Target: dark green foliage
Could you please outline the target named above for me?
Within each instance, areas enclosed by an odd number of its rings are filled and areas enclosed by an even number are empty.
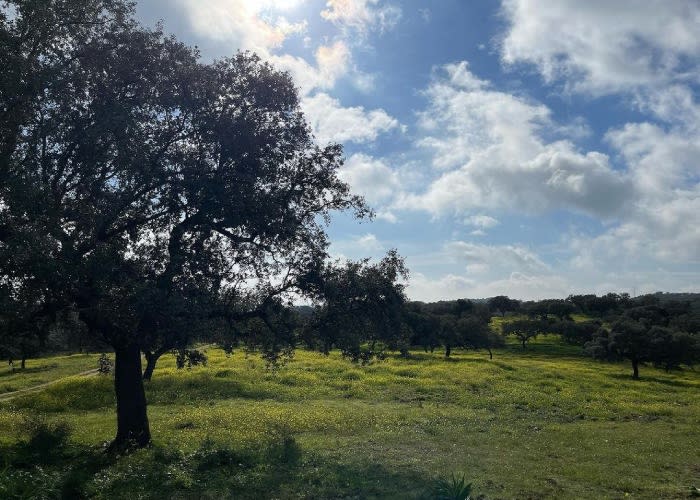
[[[647,333],[650,338],[650,348],[654,364],[663,368],[667,371],[680,368],[681,364],[690,366],[700,361],[700,335],[671,329],[662,327],[654,326]]]
[[[373,265],[368,259],[357,262],[336,263],[325,266],[319,271],[318,286],[316,294],[320,302],[313,319],[307,324],[318,338],[318,348],[326,353],[335,348],[354,361],[361,361],[365,363],[378,356],[383,356],[383,349],[398,350],[409,343],[410,333],[405,323],[404,312],[405,297],[404,286],[400,281],[408,278],[408,272],[401,257],[395,251],[391,251],[382,260]]]
[[[114,349],[119,441],[149,442],[142,376],[149,379],[159,356],[172,350],[186,350],[194,341],[210,335],[235,337],[255,317],[266,324],[241,341],[253,343],[272,361],[294,346],[288,330],[274,323],[275,309],[293,296],[309,296],[320,303],[334,303],[344,292],[332,288],[355,270],[343,267],[335,273],[326,263],[328,243],[325,226],[334,211],[350,210],[358,217],[370,216],[370,210],[337,175],[344,159],[340,145],[317,146],[300,108],[296,86],[287,73],[280,72],[251,53],[239,53],[211,64],[202,63],[196,50],[155,29],[145,29],[133,19],[133,4],[124,0],[69,0],[58,2],[6,1],[15,16],[0,15],[0,62],[5,70],[0,79],[0,283],[13,283],[12,292],[0,295],[17,318],[0,318],[4,331],[11,320],[13,340],[39,339],[59,314],[76,315],[90,337],[104,341]],[[358,358],[361,343],[379,341],[400,349],[402,332],[396,327],[403,291],[392,282],[406,274],[401,260],[394,252],[375,267],[366,265],[349,287],[371,286],[363,307],[374,330],[364,339],[356,325],[342,330],[352,338],[324,340]],[[147,356],[147,366],[142,375],[139,350]]]
[[[467,483],[464,475],[458,478],[453,474],[449,479],[441,478],[435,481],[432,498],[436,500],[469,500],[471,497],[472,487],[472,483]]]
[[[518,300],[512,299],[506,296],[497,296],[489,299],[488,304],[489,309],[494,313],[499,314],[504,317],[507,312],[512,312],[517,311],[520,307],[520,303]]]
[[[205,353],[196,349],[182,349],[173,352],[176,360],[176,365],[178,369],[188,368],[188,369],[199,365],[206,366],[207,362],[207,357]]]
[[[639,379],[639,364],[646,362],[652,362],[668,370],[679,367],[684,364],[691,365],[700,360],[700,339],[698,335],[678,331],[662,326],[654,325],[654,322],[665,322],[665,315],[658,312],[655,306],[646,306],[642,308],[635,308],[632,315],[640,320],[624,317],[614,322],[609,331],[601,328],[585,346],[586,352],[595,358],[602,359],[627,359],[631,361],[633,369],[633,378]]]
[[[25,420],[25,431],[28,435],[28,448],[41,457],[60,449],[66,445],[70,434],[70,426],[64,422],[56,422],[50,423],[45,419],[41,417],[36,417]]]
[[[599,320],[579,322],[565,320],[554,324],[550,327],[552,332],[560,334],[563,341],[569,344],[583,346],[592,340],[595,333],[600,329],[602,324]]]
[[[599,297],[593,294],[587,295],[571,295],[566,299],[577,306],[583,313],[597,317],[605,317],[611,314],[618,312],[627,306],[630,301],[629,295],[624,293],[621,294],[609,293]]]
[[[523,349],[525,348],[528,341],[532,338],[534,338],[541,334],[551,331],[552,324],[546,321],[540,320],[520,319],[504,323],[502,326],[502,331],[505,336],[511,335],[516,337],[521,343]]]

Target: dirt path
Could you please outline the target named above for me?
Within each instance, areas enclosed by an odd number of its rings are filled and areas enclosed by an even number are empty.
[[[1,394],[0,395],[0,401],[8,400],[25,393],[37,391],[64,380],[78,376],[90,376],[98,374],[98,369],[91,369],[72,375],[41,384],[35,386]]]

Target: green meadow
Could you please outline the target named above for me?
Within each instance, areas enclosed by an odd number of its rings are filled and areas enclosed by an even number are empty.
[[[327,357],[300,349],[286,365],[271,371],[259,357],[238,352],[228,357],[219,349],[207,348],[209,363],[204,367],[176,370],[172,356],[164,357],[146,388],[154,445],[121,458],[104,453],[103,447],[115,434],[113,380],[105,375],[72,377],[0,402],[0,498],[429,498],[435,478],[465,475],[482,499],[691,498],[700,486],[700,374],[691,370],[669,373],[644,365],[640,381],[632,381],[628,364],[598,363],[580,355],[577,348],[562,346],[553,338],[543,337],[524,351],[513,344],[494,352],[493,361],[484,352],[456,351],[448,361],[439,353],[411,352],[411,360],[394,357],[365,366],[355,365],[334,354]],[[96,355],[31,360],[26,374],[0,372],[3,387],[26,387],[96,367]]]

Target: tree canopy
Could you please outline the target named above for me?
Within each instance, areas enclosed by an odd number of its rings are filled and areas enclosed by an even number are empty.
[[[201,62],[197,51],[164,34],[160,29],[146,29],[133,20],[131,3],[120,0],[7,1],[14,12],[0,11],[0,61],[5,69],[0,80],[0,282],[15,310],[34,319],[55,317],[59,311],[73,311],[94,338],[99,338],[114,348],[118,423],[115,445],[144,444],[150,440],[141,370],[141,350],[155,357],[167,349],[185,349],[199,324],[218,331],[237,332],[236,324],[257,318],[267,322],[278,306],[292,297],[318,293],[327,255],[328,239],[324,228],[334,211],[351,210],[358,218],[371,215],[362,198],[353,195],[337,175],[344,159],[339,144],[317,145],[299,106],[297,91],[291,77],[247,52],[208,64]],[[384,260],[378,272],[389,272],[391,280],[405,273],[398,255],[391,254],[392,269]]]

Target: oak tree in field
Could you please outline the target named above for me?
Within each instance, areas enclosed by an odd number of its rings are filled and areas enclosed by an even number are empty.
[[[256,318],[264,322],[270,312],[293,295],[318,294],[328,243],[324,227],[334,210],[352,210],[358,218],[370,214],[362,199],[351,194],[337,174],[343,159],[340,145],[317,146],[299,107],[298,95],[291,77],[245,52],[207,65],[199,60],[197,51],[163,34],[160,29],[145,29],[132,20],[132,4],[121,0],[11,0],[0,13],[0,193],[0,281],[11,287],[29,286],[43,291],[36,315],[50,317],[60,310],[76,314],[94,338],[99,338],[114,348],[118,430],[113,446],[145,445],[150,439],[141,362],[142,350],[155,358],[164,351],[187,347],[195,325],[211,324],[222,330]],[[390,303],[401,299],[401,290],[374,279],[375,273],[388,272],[393,280],[405,271],[394,253],[360,283],[350,282],[347,287],[376,286],[370,297]],[[358,339],[331,342],[355,355]],[[368,314],[377,321],[391,321],[378,306]]]
[[[387,350],[399,350],[406,353],[410,343],[410,336],[405,317],[405,298],[403,281],[408,277],[408,272],[401,257],[393,249],[378,263],[372,264],[367,260],[331,263],[320,269],[320,274],[316,281],[315,296],[318,306],[310,327],[315,330],[320,349],[326,353],[335,348],[340,349],[343,355],[355,361],[367,362]]]
[[[539,335],[550,331],[550,323],[542,320],[519,319],[512,321],[502,323],[502,332],[504,336],[512,335],[516,337],[521,343],[523,349],[525,349],[527,343],[531,338],[535,338]]]
[[[488,305],[492,312],[497,313],[504,317],[507,312],[513,312],[518,310],[520,306],[520,302],[515,299],[511,299],[506,296],[495,296],[488,300]]]
[[[585,346],[586,351],[594,358],[613,360],[625,359],[631,361],[634,379],[639,379],[639,365],[645,362],[650,362],[669,370],[683,365],[691,365],[700,361],[700,335],[674,330],[666,327],[645,323],[644,317],[648,318],[650,314],[644,314],[637,320],[626,317],[621,318],[614,322],[610,329],[601,328]],[[652,317],[662,318],[653,312]]]

